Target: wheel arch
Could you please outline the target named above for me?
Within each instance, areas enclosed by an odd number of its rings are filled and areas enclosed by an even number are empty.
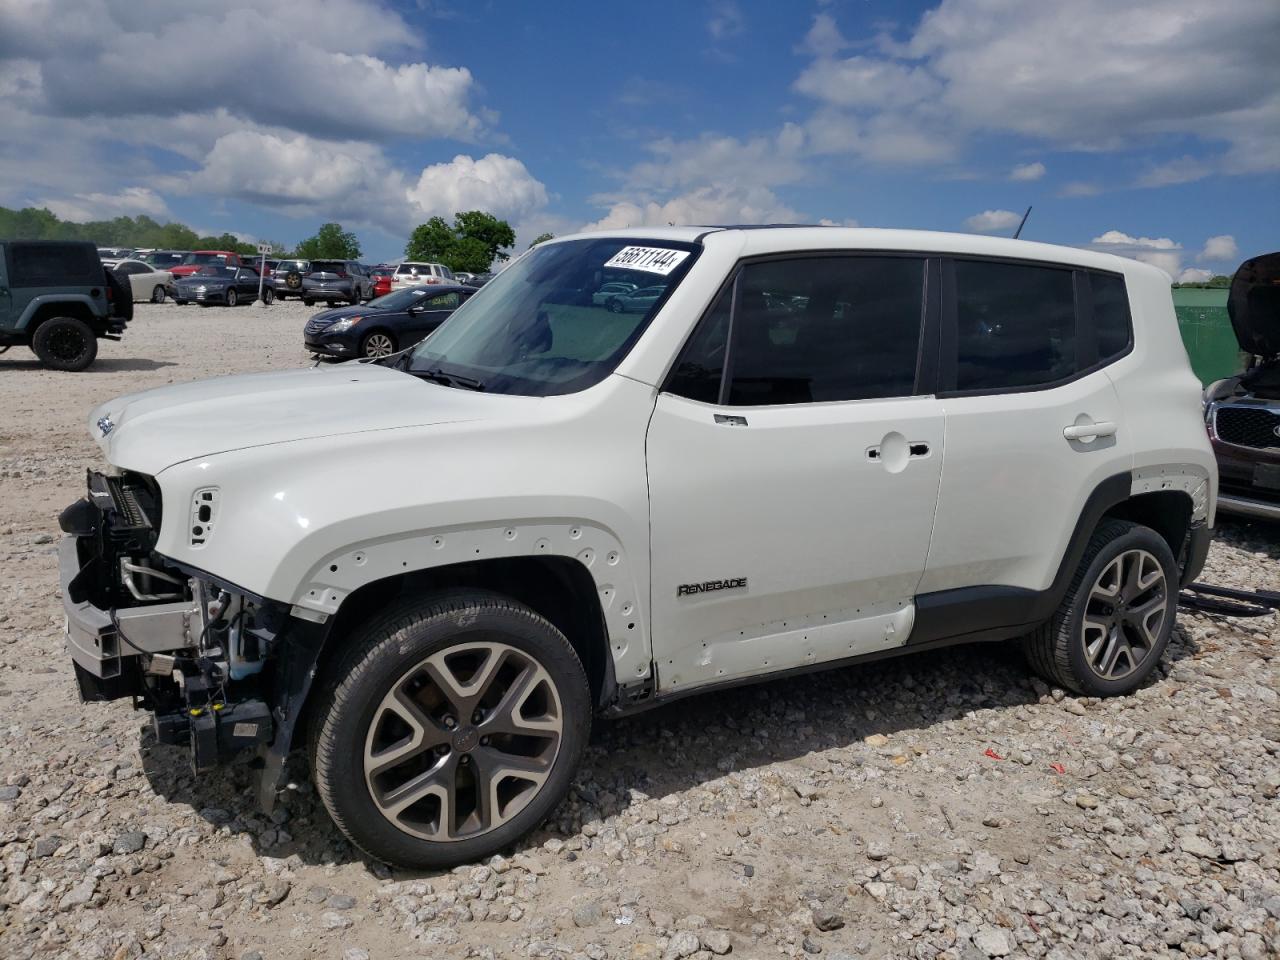
[[[62,316],[73,317],[87,323],[97,334],[103,322],[94,311],[88,297],[77,296],[72,298],[50,298],[38,297],[31,302],[15,327],[31,336],[39,326],[48,320]]]

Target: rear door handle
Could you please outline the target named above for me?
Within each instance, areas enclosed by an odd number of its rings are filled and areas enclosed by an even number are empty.
[[[1100,421],[1092,423],[1070,425],[1063,428],[1063,437],[1069,440],[1082,440],[1114,436],[1118,430],[1116,422]]]

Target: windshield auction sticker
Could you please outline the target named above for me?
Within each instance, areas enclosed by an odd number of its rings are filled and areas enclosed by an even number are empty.
[[[689,251],[638,246],[625,246],[602,266],[606,268],[615,268],[642,271],[667,276],[689,256]]]

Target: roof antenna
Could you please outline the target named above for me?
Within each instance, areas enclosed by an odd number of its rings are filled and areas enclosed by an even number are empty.
[[[1019,225],[1013,236],[1016,241],[1019,237],[1033,207],[1029,205],[1021,220]]]

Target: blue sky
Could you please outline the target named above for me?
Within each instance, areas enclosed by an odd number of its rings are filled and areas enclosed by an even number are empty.
[[[0,5],[0,205],[42,204],[73,220],[139,213],[291,244],[333,218],[358,231],[368,260],[396,257],[412,227],[432,215],[486,208],[516,224],[521,248],[538,232],[670,222],[827,222],[1010,234],[1027,204],[1035,207],[1024,236],[1139,256],[1187,279],[1232,269],[1244,256],[1280,248],[1280,5],[1273,0],[1060,0],[945,0],[939,4],[851,0],[785,4],[724,0],[623,5],[577,2],[548,4],[290,0],[233,0],[189,10],[158,0],[18,0]]]

